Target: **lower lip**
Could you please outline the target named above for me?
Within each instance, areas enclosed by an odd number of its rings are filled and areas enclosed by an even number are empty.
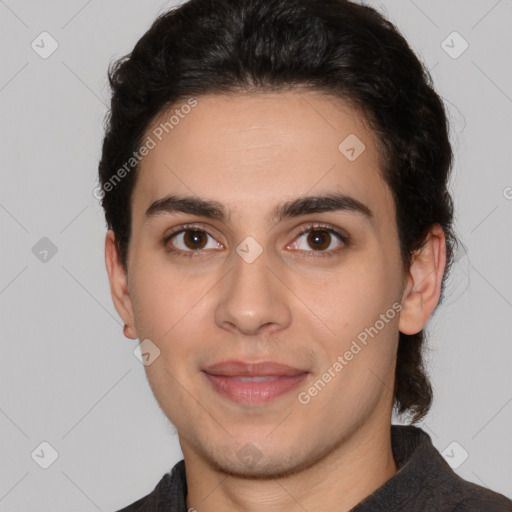
[[[230,377],[214,375],[202,371],[217,392],[237,403],[252,404],[266,403],[282,395],[295,388],[307,377],[308,373],[303,373],[293,376],[286,376],[276,377],[272,380],[264,381],[242,381],[235,377]]]

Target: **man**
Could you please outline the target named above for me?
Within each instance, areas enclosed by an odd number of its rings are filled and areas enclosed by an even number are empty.
[[[512,502],[504,496],[458,478],[418,426],[391,426],[392,407],[418,421],[428,412],[433,394],[422,363],[423,328],[439,302],[453,251],[453,208],[447,185],[452,159],[444,108],[421,64],[397,30],[373,9],[342,0],[192,0],[158,18],[129,55],[110,70],[113,98],[99,170],[107,222],[106,261],[114,303],[125,324],[125,336],[142,340],[148,381],[162,410],[176,428],[184,457],[148,495],[122,511],[249,511],[512,510]]]

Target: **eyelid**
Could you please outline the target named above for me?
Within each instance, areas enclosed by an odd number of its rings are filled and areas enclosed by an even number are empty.
[[[193,224],[184,224],[174,228],[164,236],[163,241],[164,246],[171,252],[187,257],[200,256],[201,253],[208,252],[204,250],[191,250],[185,251],[178,249],[167,248],[167,246],[171,238],[181,233],[189,230],[193,230],[202,232],[214,239],[218,244],[223,245],[211,235],[203,225]],[[300,229],[294,236],[292,241],[287,247],[296,241],[296,239],[311,231],[318,230],[323,230],[335,235],[343,244],[342,247],[349,244],[350,236],[344,230],[328,224],[319,222],[313,222]],[[299,250],[299,252],[310,253],[310,257],[327,257],[335,255],[339,252],[340,248],[327,251],[307,251]]]
[[[184,231],[191,230],[199,231],[207,233],[209,236],[213,236],[208,232],[209,227],[204,227],[204,225],[191,223],[193,224],[184,224],[171,229],[172,230],[165,233],[164,237],[164,241],[170,239],[174,235],[178,234]]]
[[[320,223],[313,223],[308,225],[296,234],[295,237],[296,238],[311,231],[318,230],[318,231],[323,230],[334,234],[340,238],[344,243],[348,243],[350,237],[345,231],[340,228],[335,227],[328,224]]]

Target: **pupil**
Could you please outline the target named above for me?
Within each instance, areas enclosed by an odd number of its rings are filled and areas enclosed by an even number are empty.
[[[327,238],[326,234],[327,235],[326,231],[322,231],[318,230],[316,231],[312,231],[310,237],[310,241],[313,241],[313,245],[315,245],[315,250],[319,249],[323,249],[329,245],[330,244],[324,244]],[[320,235],[316,234],[315,236],[313,233],[320,233]],[[324,243],[321,243],[323,239]]]
[[[198,231],[189,231],[189,236],[184,238],[187,242],[188,241],[192,240],[191,246],[188,247],[190,248],[195,249],[202,248],[197,246],[198,242],[200,245],[202,234],[203,236],[202,232]],[[188,242],[187,245],[189,245]]]

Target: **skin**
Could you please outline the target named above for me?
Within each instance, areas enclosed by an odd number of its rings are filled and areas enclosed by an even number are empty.
[[[294,90],[289,92],[200,96],[197,105],[142,161],[132,199],[132,226],[127,270],[120,264],[112,231],[106,234],[105,254],[114,305],[126,324],[125,333],[129,338],[149,339],[162,351],[152,364],[145,367],[148,379],[159,405],[177,430],[186,465],[188,488],[187,507],[198,510],[231,511],[349,510],[396,473],[390,440],[395,362],[399,331],[412,335],[422,329],[437,304],[446,260],[444,233],[434,225],[423,247],[416,255],[409,269],[404,269],[400,258],[394,201],[381,175],[375,137],[360,114],[344,103],[319,93]],[[200,370],[206,366],[230,359],[257,361],[273,360],[311,372],[298,388],[264,405],[238,405],[215,392]],[[321,212],[273,223],[269,213],[284,200],[334,191],[342,192],[365,204],[374,213],[371,219],[352,211]],[[146,219],[146,208],[169,193],[216,200],[231,211],[227,222],[181,213],[165,213]],[[352,341],[398,301],[403,309],[378,332],[308,404],[300,404],[297,394],[307,390],[349,349]],[[186,258],[165,250],[164,236],[185,223],[197,223],[204,232],[200,257]],[[298,236],[300,230],[319,222],[350,234],[347,245],[326,233],[325,250],[334,256],[321,258],[306,234]],[[337,147],[351,133],[365,143],[364,153],[351,162]],[[252,236],[264,251],[251,263],[246,262],[235,250],[247,236]],[[190,252],[194,240],[180,234],[166,244]],[[251,465],[238,454],[250,442],[261,458]],[[170,115],[162,113],[147,133]]]

